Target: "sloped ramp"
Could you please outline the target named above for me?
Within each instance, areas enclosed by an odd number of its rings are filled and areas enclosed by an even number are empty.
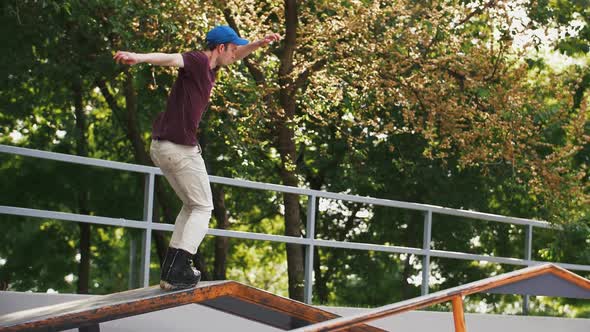
[[[522,269],[477,281],[445,290],[369,310],[362,313],[333,319],[302,327],[291,332],[343,331],[358,325],[403,312],[424,308],[444,302],[452,302],[453,316],[456,332],[463,332],[467,331],[465,324],[463,304],[463,297],[478,293],[521,294],[519,295],[552,296],[565,297],[583,299],[590,299],[590,280],[553,264],[543,264]]]
[[[57,331],[76,328],[86,331],[99,331],[99,323],[150,312],[195,303],[206,306],[283,330],[292,330],[339,317],[326,311],[252,287],[233,281],[214,281],[212,282],[202,282],[193,288],[175,291],[163,291],[157,286],[132,290],[118,293],[22,311],[0,316],[0,331]],[[383,330],[367,325],[362,324],[343,330],[358,332],[364,331],[375,332]]]

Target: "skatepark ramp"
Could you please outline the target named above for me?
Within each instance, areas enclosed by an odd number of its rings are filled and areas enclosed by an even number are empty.
[[[289,330],[340,317],[336,315],[318,308],[233,281],[200,282],[196,287],[177,291],[164,291],[155,286],[74,301],[22,311],[0,316],[0,331],[57,331],[78,328],[82,331],[94,332],[100,330],[99,323],[150,312],[195,303],[274,327],[283,330]],[[364,331],[371,332],[384,331],[378,328],[361,324],[344,330],[358,332]]]
[[[465,323],[463,305],[463,297],[477,293],[515,294],[526,295],[563,297],[585,299],[590,299],[590,281],[576,274],[552,264],[544,264],[514,271],[438,292],[374,309],[355,315],[338,318],[299,328],[292,332],[333,331],[345,331],[355,326],[399,313],[428,307],[437,304],[451,301],[453,310],[453,318],[456,332],[463,332],[467,331]]]
[[[427,307],[436,304],[451,301],[456,332],[466,331],[463,308],[463,297],[477,293],[489,293],[535,295],[590,299],[590,281],[569,271],[552,264],[546,264],[531,267],[500,275],[424,296],[369,310],[360,314],[342,317],[315,307],[233,281],[223,281],[201,282],[195,288],[173,291],[163,291],[157,286],[138,289],[22,311],[0,316],[0,331],[57,331],[79,327],[83,331],[99,331],[99,323],[150,312],[195,303],[283,330],[298,331],[384,331],[365,323],[395,314]]]

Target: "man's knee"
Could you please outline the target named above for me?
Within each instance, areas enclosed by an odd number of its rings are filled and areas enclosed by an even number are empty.
[[[200,205],[194,204],[188,206],[191,212],[204,213],[208,214],[210,216],[214,208],[212,204],[204,205]]]

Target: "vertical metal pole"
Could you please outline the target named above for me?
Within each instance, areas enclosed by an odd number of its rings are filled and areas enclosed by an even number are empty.
[[[430,245],[431,241],[432,219],[432,211],[428,210],[425,214],[424,224],[423,241],[423,249],[427,251],[422,260],[422,277],[421,294],[426,296],[429,292],[429,287],[430,265]]]
[[[525,231],[525,260],[530,261],[532,257],[532,246],[533,226],[531,225],[527,225]],[[529,295],[524,295],[523,298],[523,315],[528,315],[529,309]]]
[[[144,199],[144,220],[147,226],[145,231],[142,243],[143,256],[142,263],[142,281],[143,287],[149,287],[149,283],[151,247],[151,241],[153,210],[154,187],[155,179],[155,173],[148,173],[145,178]]]
[[[308,195],[307,216],[307,228],[306,237],[311,240],[310,244],[306,246],[305,276],[304,293],[304,299],[305,303],[310,304],[312,303],[313,282],[314,262],[314,247],[313,241],[315,237],[315,226],[316,204],[316,199],[317,199],[315,195]]]

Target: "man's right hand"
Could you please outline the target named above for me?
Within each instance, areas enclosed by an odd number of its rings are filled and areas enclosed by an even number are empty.
[[[117,51],[113,58],[117,63],[125,64],[130,65],[134,65],[140,62],[139,55],[136,53],[124,51]]]

